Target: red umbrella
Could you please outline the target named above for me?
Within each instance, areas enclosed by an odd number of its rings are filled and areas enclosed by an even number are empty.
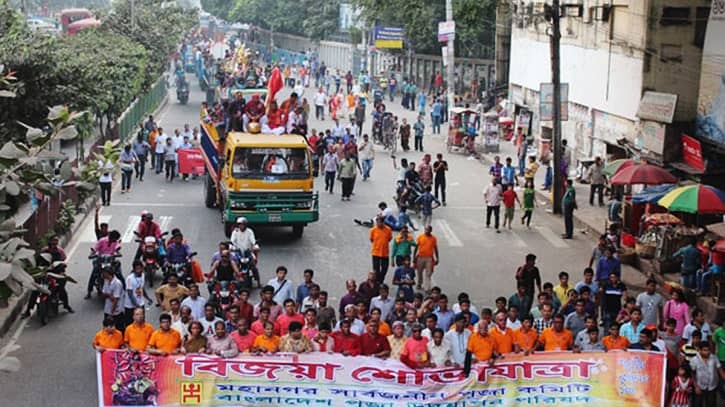
[[[670,183],[676,183],[678,179],[662,168],[654,165],[646,164],[641,164],[622,169],[615,174],[611,179],[611,183],[614,185],[624,185],[639,184],[656,185]]]

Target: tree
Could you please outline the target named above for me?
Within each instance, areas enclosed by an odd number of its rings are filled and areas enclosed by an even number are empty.
[[[133,41],[142,45],[148,52],[149,58],[146,79],[143,85],[145,91],[155,82],[159,75],[167,68],[168,58],[175,52],[180,41],[198,21],[198,16],[195,10],[186,10],[174,4],[161,0],[134,0],[134,24],[131,23],[131,1],[115,1],[112,13],[105,17],[101,28],[126,37]]]
[[[438,22],[445,20],[445,1],[439,0],[432,2],[421,0],[355,0],[355,4],[362,9],[361,18],[369,27],[378,24],[404,28],[406,37],[413,46],[416,52],[428,54],[440,54],[440,45],[437,40],[437,30]],[[482,57],[489,56],[494,43],[495,15],[495,0],[453,0],[454,19],[456,23],[456,38],[455,43],[457,56],[472,57]]]
[[[30,248],[30,244],[19,237],[24,231],[17,228],[15,222],[11,217],[17,209],[17,196],[29,193],[32,188],[48,193],[56,193],[56,185],[72,178],[73,172],[68,163],[61,165],[59,174],[55,174],[54,167],[47,163],[62,158],[56,153],[48,150],[48,146],[55,141],[76,138],[77,132],[73,123],[87,113],[69,111],[67,107],[56,106],[49,109],[46,119],[48,131],[25,125],[26,130],[24,140],[6,143],[0,150],[0,306],[5,302],[11,293],[18,295],[25,289],[32,287],[38,289],[32,274],[46,271],[36,263],[36,252]],[[8,91],[8,84],[15,80],[12,74],[4,74],[0,73],[0,91]],[[15,94],[11,92],[0,92],[0,99],[15,99]],[[93,187],[80,182],[74,185],[82,189],[89,189]]]

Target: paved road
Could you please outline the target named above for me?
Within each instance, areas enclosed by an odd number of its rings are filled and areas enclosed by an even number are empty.
[[[495,298],[501,295],[509,296],[515,291],[514,272],[527,252],[535,252],[545,281],[555,281],[560,270],[568,270],[577,281],[592,248],[588,239],[562,240],[559,236],[562,230],[562,221],[548,214],[543,206],[535,212],[532,229],[528,230],[518,225],[499,234],[485,227],[482,203],[482,190],[489,182],[486,167],[461,155],[446,155],[450,167],[448,206],[434,211],[433,230],[439,239],[441,261],[433,280],[453,299],[461,291],[467,291],[479,308],[493,305]],[[34,319],[17,323],[15,337],[6,337],[0,349],[0,359],[7,353],[20,359],[21,369],[13,373],[0,373],[0,392],[5,406],[46,406],[51,395],[58,405],[88,406],[97,403],[95,359],[89,343],[102,321],[102,303],[99,299],[82,300],[90,267],[87,254],[94,241],[90,220],[67,248],[70,259],[69,272],[83,283],[69,289],[75,314],[62,314],[43,327]],[[301,240],[292,239],[289,228],[259,228],[256,232],[262,246],[260,266],[263,279],[272,278],[276,265],[287,265],[292,281],[299,282],[303,268],[312,268],[323,288],[330,292],[333,303],[344,293],[344,280],[350,277],[362,282],[370,266],[368,230],[353,224],[352,218],[373,216],[378,201],[392,201],[394,172],[390,155],[378,150],[371,180],[358,182],[351,202],[340,202],[338,184],[335,196],[321,193],[321,220],[307,227]],[[114,190],[111,206],[103,209],[101,217],[124,236],[123,261],[125,273],[135,250],[130,231],[137,224],[141,210],[150,210],[165,230],[180,227],[205,266],[220,240],[224,238],[218,212],[204,207],[201,181],[165,183],[162,176],[149,174],[143,183],[135,182],[131,193],[123,195]],[[172,94],[170,105],[161,113],[160,124],[169,131],[196,120],[202,95],[194,85],[189,106],[180,106]],[[428,153],[445,152],[442,137],[426,135],[424,144]],[[398,103],[389,103],[388,107],[410,121],[414,118],[411,111],[404,112]],[[330,121],[319,122],[313,119],[311,126],[320,130],[330,126]],[[156,324],[158,311],[153,308],[146,319]],[[418,162],[422,153],[398,154]]]

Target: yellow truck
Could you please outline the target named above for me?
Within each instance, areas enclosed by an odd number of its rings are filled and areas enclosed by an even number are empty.
[[[204,186],[204,201],[208,208],[219,208],[226,235],[230,235],[237,218],[243,216],[253,225],[291,226],[294,237],[301,237],[305,226],[319,219],[319,194],[315,192],[311,156],[306,140],[300,135],[276,135],[229,132],[224,139],[219,137],[224,131],[211,123],[202,119],[201,126],[201,148],[207,170]]]

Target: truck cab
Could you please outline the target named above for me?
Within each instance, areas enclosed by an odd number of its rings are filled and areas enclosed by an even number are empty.
[[[276,135],[229,132],[223,140],[218,137],[217,129],[210,123],[202,123],[202,151],[207,165],[208,173],[205,183],[205,203],[207,207],[219,207],[225,232],[229,237],[238,217],[244,217],[253,225],[291,226],[294,237],[300,237],[306,225],[319,219],[319,196],[314,190],[311,155],[305,139],[298,135]]]

